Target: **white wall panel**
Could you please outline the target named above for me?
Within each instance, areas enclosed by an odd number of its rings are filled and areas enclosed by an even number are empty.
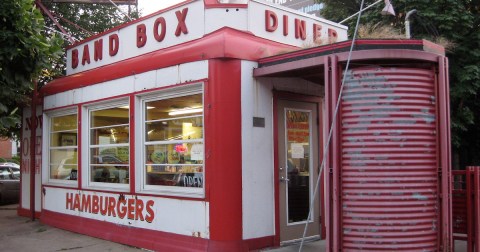
[[[56,107],[60,107],[56,105],[56,100],[55,95],[52,95],[44,97],[44,108],[47,109],[51,109]],[[80,96],[79,98],[81,98]]]
[[[126,200],[141,200],[143,204],[142,216],[145,218],[153,214],[153,220],[149,222],[140,218],[134,219],[130,219],[126,217],[120,218],[118,205],[123,207],[127,204],[116,204],[114,209],[115,214],[109,214],[103,215],[99,212],[93,211],[93,197],[101,197],[104,201],[106,196],[118,203],[119,194],[73,190],[69,189],[46,187],[43,199],[43,207],[47,210],[59,213],[112,223],[124,226],[128,226],[179,234],[189,236],[194,236],[209,239],[209,225],[208,220],[209,204],[206,202],[154,197],[129,195],[124,195]],[[81,207],[88,204],[82,204],[84,196],[86,199],[90,198],[90,203],[88,207]],[[146,206],[149,201],[153,205],[149,208],[153,211],[149,213]],[[75,198],[78,194],[79,207],[75,207]]]
[[[273,168],[274,164],[273,155],[273,134],[272,97],[271,86],[267,86],[257,82],[252,76],[252,69],[258,65],[254,62],[242,61],[242,87],[241,91],[242,99],[242,156],[243,212],[243,239],[249,239],[274,235],[274,193]],[[260,117],[265,118],[265,127],[253,127],[253,117]]]
[[[179,71],[180,83],[187,82],[195,80],[203,79],[208,77],[208,61],[206,60],[204,61],[200,61],[182,64],[179,67]]]
[[[76,104],[80,103],[82,101],[83,93],[83,89],[75,89],[71,91],[73,92],[72,93],[74,98],[73,103]]]
[[[157,75],[156,76],[157,71],[151,71],[140,74],[132,76],[134,77],[134,91],[136,91],[136,92],[150,89],[155,88],[156,83]]]
[[[207,34],[226,26],[232,28],[239,30],[246,31],[248,27],[247,28],[248,9],[244,8],[212,8],[205,10],[205,33]]]
[[[161,87],[165,87],[189,81],[199,80],[208,78],[208,61],[191,62],[151,71],[93,85],[48,96],[44,98],[45,109],[52,109],[75,104],[88,102],[120,95],[124,95],[132,93]]]
[[[73,104],[73,98],[71,93],[73,92],[71,91],[65,91],[67,92],[59,93],[55,94],[56,103],[58,104],[62,104],[64,106]]]
[[[166,67],[168,68],[158,69],[156,72],[157,79],[156,87],[163,87],[175,84],[180,83],[179,68],[178,64],[177,66]]]

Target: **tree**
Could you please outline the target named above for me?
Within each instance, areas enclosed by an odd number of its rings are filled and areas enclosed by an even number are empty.
[[[126,15],[133,19],[139,18],[139,14],[134,5],[133,10],[129,15],[126,11],[121,11],[111,4],[88,4],[56,3],[52,2],[52,0],[42,0],[42,2],[66,31],[76,40],[81,40],[129,21],[131,20]],[[49,18],[46,22],[47,26],[53,29],[59,30]],[[120,6],[121,9],[126,9],[126,6]]]
[[[34,0],[9,0],[0,2],[0,54],[0,83],[1,87],[0,94],[0,136],[5,136],[11,138],[18,138],[20,133],[21,113],[21,108],[29,105],[34,81],[38,81],[39,89],[54,78],[64,75],[66,69],[64,50],[70,43],[69,36],[79,40],[114,27],[130,20],[114,6],[109,4],[82,4],[54,3],[50,0],[41,1],[53,14],[57,22],[61,24],[68,34],[62,34],[51,19],[43,17],[41,11],[34,6]],[[131,14],[131,18],[139,18],[136,10]]]
[[[135,19],[139,17],[139,13],[136,8],[128,14],[125,6],[120,6],[126,11],[121,11],[111,4],[83,4],[61,3],[55,3],[51,0],[41,0],[42,4],[48,9],[58,23],[63,27],[67,34],[62,34],[54,22],[49,18],[46,19],[46,29],[50,31],[54,31],[61,35],[64,39],[63,50],[71,43],[71,37],[75,41],[79,41],[127,22],[131,20],[124,14],[127,14],[131,19]],[[44,85],[53,79],[65,74],[66,66],[66,60],[65,56],[53,62],[54,67],[54,71],[47,75],[41,77],[40,86]]]
[[[33,81],[37,79],[41,74],[43,70],[51,69],[51,65],[50,61],[59,57],[61,53],[61,45],[62,41],[56,35],[44,33],[44,20],[40,12],[36,9],[32,0],[0,1],[0,83],[1,87],[0,94],[0,136],[14,137],[19,135],[21,117],[19,108],[25,106],[29,103],[29,96],[33,89]]]
[[[397,13],[396,17],[383,17],[379,14],[384,4],[380,4],[362,14],[361,24],[370,24],[374,26],[380,24],[387,25],[404,33],[404,21],[406,12],[416,8],[417,14],[410,18],[412,38],[421,39],[428,39],[435,42],[448,41],[452,47],[447,47],[447,55],[449,59],[450,75],[451,118],[452,144],[454,155],[454,168],[460,168],[466,165],[480,165],[480,128],[476,125],[480,125],[480,37],[480,1],[435,0],[431,1],[421,0],[399,0],[392,2]],[[321,12],[321,16],[334,21],[339,21],[359,10],[361,1],[353,0],[316,0],[320,3],[324,3],[324,8]],[[352,33],[357,18],[353,18],[346,23]],[[374,2],[375,1],[365,1],[364,7]]]

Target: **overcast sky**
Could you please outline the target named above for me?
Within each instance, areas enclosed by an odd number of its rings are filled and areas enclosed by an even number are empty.
[[[143,17],[144,16],[159,10],[173,5],[180,2],[182,2],[185,0],[138,0],[138,5],[140,10],[141,8],[142,12]]]

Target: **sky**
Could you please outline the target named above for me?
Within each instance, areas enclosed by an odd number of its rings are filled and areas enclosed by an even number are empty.
[[[138,6],[140,7],[138,8],[142,10],[142,16],[145,16],[149,14],[164,8],[171,6],[180,2],[182,2],[185,0],[138,0]]]

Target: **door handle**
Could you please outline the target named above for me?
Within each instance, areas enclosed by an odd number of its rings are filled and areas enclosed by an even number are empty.
[[[281,182],[288,182],[289,180],[289,179],[282,176],[280,179]]]

